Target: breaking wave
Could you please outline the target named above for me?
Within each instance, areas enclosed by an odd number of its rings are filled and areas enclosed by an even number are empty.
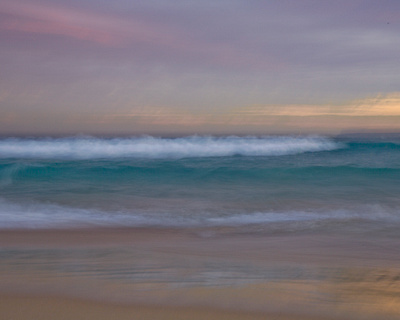
[[[182,215],[178,212],[136,211],[105,211],[92,208],[79,208],[47,203],[28,202],[24,203],[15,203],[0,198],[0,229],[30,229],[63,228],[96,227],[205,227],[213,227],[270,226],[278,223],[277,227],[282,228],[282,231],[286,230],[287,226],[303,228],[313,228],[323,223],[330,224],[335,228],[339,225],[345,226],[353,221],[357,224],[364,222],[370,222],[374,224],[383,223],[389,223],[394,226],[400,222],[400,218],[398,214],[398,208],[388,208],[377,205],[373,206],[360,206],[351,209],[347,208],[321,211],[317,210],[299,211],[290,210],[277,212],[271,211],[236,214],[227,212],[216,213],[204,212],[193,215]]]
[[[199,157],[246,156],[273,156],[290,155],[308,152],[328,151],[343,148],[343,144],[324,137],[292,137],[288,136],[272,137],[243,137],[231,136],[227,137],[199,136],[193,136],[178,138],[162,138],[146,136],[144,137],[116,138],[106,139],[90,137],[82,137],[30,139],[9,138],[0,140],[0,158],[65,159],[127,158],[176,158]]]

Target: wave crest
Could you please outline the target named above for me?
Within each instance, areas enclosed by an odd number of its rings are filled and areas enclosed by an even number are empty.
[[[198,157],[216,157],[240,155],[245,156],[275,156],[296,154],[308,152],[328,151],[344,147],[343,145],[327,138],[321,137],[291,137],[287,136],[273,137],[239,137],[235,136],[225,137],[212,137],[194,136],[179,138],[160,138],[147,136],[143,137],[120,138],[104,139],[91,137],[83,138],[79,137],[35,139],[23,139],[11,138],[0,140],[0,158],[54,158],[81,159],[114,158],[126,157],[131,158],[175,158]]]

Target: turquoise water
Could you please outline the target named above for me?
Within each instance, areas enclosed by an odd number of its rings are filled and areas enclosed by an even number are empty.
[[[0,139],[0,228],[67,228],[85,226],[99,226],[211,227],[228,226],[242,230],[262,232],[347,232],[394,232],[400,225],[400,139],[345,139],[322,137],[233,137],[208,137],[194,136],[179,138],[135,137],[110,139],[87,137],[24,139],[10,138]]]

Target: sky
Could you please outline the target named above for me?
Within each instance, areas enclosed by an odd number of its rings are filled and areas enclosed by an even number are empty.
[[[101,1],[94,0],[0,0],[0,135],[153,134],[335,134],[346,132],[400,132],[400,1],[396,0],[228,0],[148,0],[144,1],[126,0]]]

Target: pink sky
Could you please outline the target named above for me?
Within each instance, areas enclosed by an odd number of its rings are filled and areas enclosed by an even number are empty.
[[[90,0],[74,1],[6,1],[0,2],[0,60],[2,71],[0,75],[0,134],[16,134],[175,133],[303,133],[338,133],[344,130],[400,131],[400,104],[398,84],[400,80],[400,3],[396,1],[338,1],[333,5],[331,1],[287,0],[276,2],[220,1],[187,2],[150,0],[142,3],[127,3],[121,0],[105,3]]]

